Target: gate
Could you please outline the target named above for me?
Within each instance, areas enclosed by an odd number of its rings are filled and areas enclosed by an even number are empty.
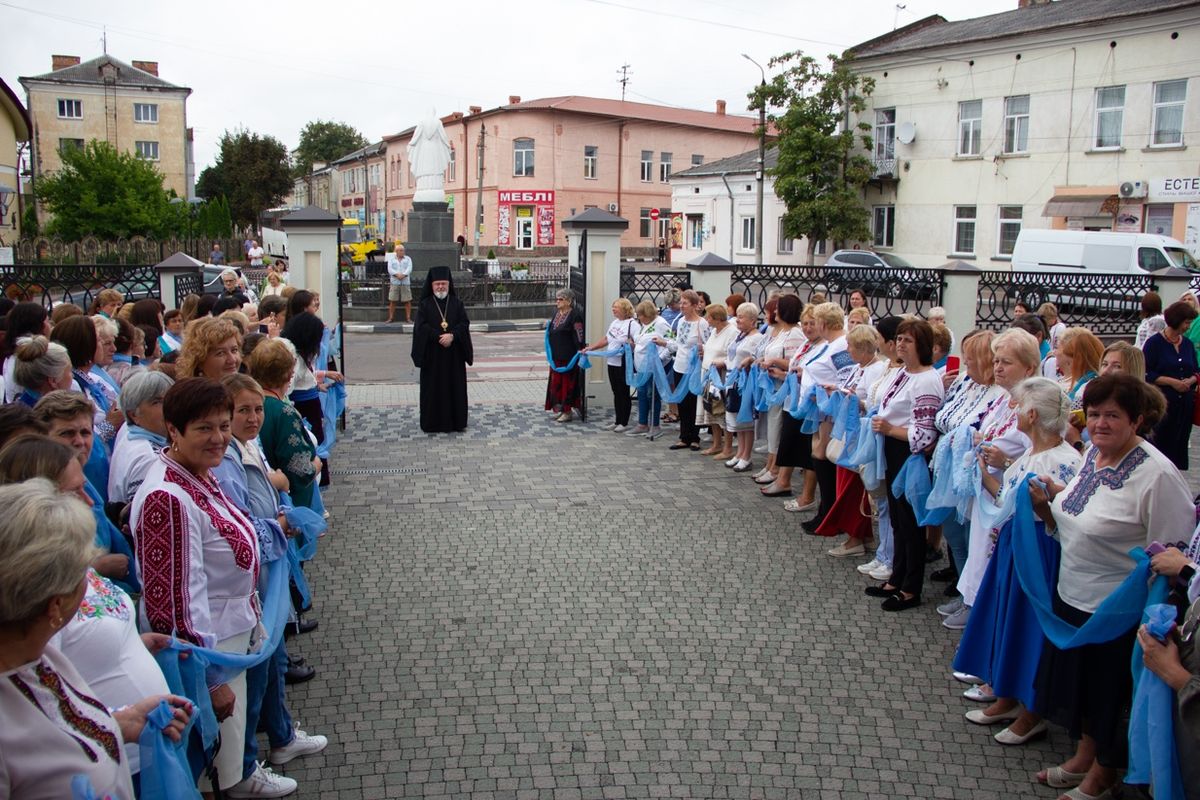
[[[575,308],[583,318],[584,331],[587,330],[587,230],[582,230],[577,253],[577,264],[570,269],[568,284],[575,296]],[[587,395],[585,375],[582,369],[576,368],[579,391],[579,412],[582,423],[587,421]]]

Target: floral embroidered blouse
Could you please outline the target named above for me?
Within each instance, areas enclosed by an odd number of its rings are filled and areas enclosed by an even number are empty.
[[[294,507],[311,506],[316,475],[313,459],[316,455],[316,449],[299,413],[292,404],[282,402],[269,394],[264,397],[264,422],[259,434],[259,439],[268,462],[272,468],[283,470],[289,481],[289,495]]]

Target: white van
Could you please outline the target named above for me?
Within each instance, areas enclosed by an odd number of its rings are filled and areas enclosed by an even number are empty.
[[[1106,273],[1135,273],[1152,272],[1169,267],[1179,267],[1200,274],[1200,267],[1182,243],[1172,238],[1155,234],[1037,229],[1022,229],[1018,235],[1012,258],[1012,271],[1042,272],[1087,271]]]

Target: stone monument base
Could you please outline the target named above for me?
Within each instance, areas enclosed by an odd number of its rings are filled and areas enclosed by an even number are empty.
[[[454,214],[448,211],[446,202],[414,202],[412,211],[406,217],[408,237],[405,243],[405,252],[413,261],[413,283],[422,284],[428,270],[435,266],[448,266],[458,276],[460,265],[459,249],[453,234]]]

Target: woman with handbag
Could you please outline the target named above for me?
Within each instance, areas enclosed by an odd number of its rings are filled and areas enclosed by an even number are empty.
[[[641,328],[634,316],[634,308],[629,300],[622,297],[614,301],[612,305],[613,320],[610,324],[604,337],[583,349],[583,351],[606,349],[615,350],[626,344],[633,345],[635,336]],[[608,377],[614,398],[615,422],[606,425],[604,429],[623,434],[628,430],[632,407],[630,389],[625,380],[624,355],[607,356],[606,362]]]
[[[755,358],[755,353],[763,337],[757,327],[760,310],[754,303],[744,302],[738,307],[735,319],[737,334],[729,345],[726,357],[727,385],[732,377],[729,373],[739,372],[746,382],[744,392],[736,386],[727,389],[724,396],[725,414],[725,429],[731,438],[736,436],[737,443],[736,452],[724,462],[725,466],[737,472],[745,472],[751,470],[755,433],[755,422],[752,416],[744,422],[739,421],[739,416],[746,418],[742,406],[752,402],[751,394],[747,376]]]
[[[720,378],[725,377],[728,349],[738,332],[735,325],[730,324],[725,305],[714,303],[707,306],[705,317],[713,327],[713,332],[702,348],[701,376],[704,383],[696,421],[698,427],[709,427],[713,436],[711,446],[705,450],[700,451],[702,455],[715,456],[731,449],[731,444],[726,444],[723,427],[725,423],[725,411],[723,398],[720,389],[708,378],[710,370],[715,368]]]

